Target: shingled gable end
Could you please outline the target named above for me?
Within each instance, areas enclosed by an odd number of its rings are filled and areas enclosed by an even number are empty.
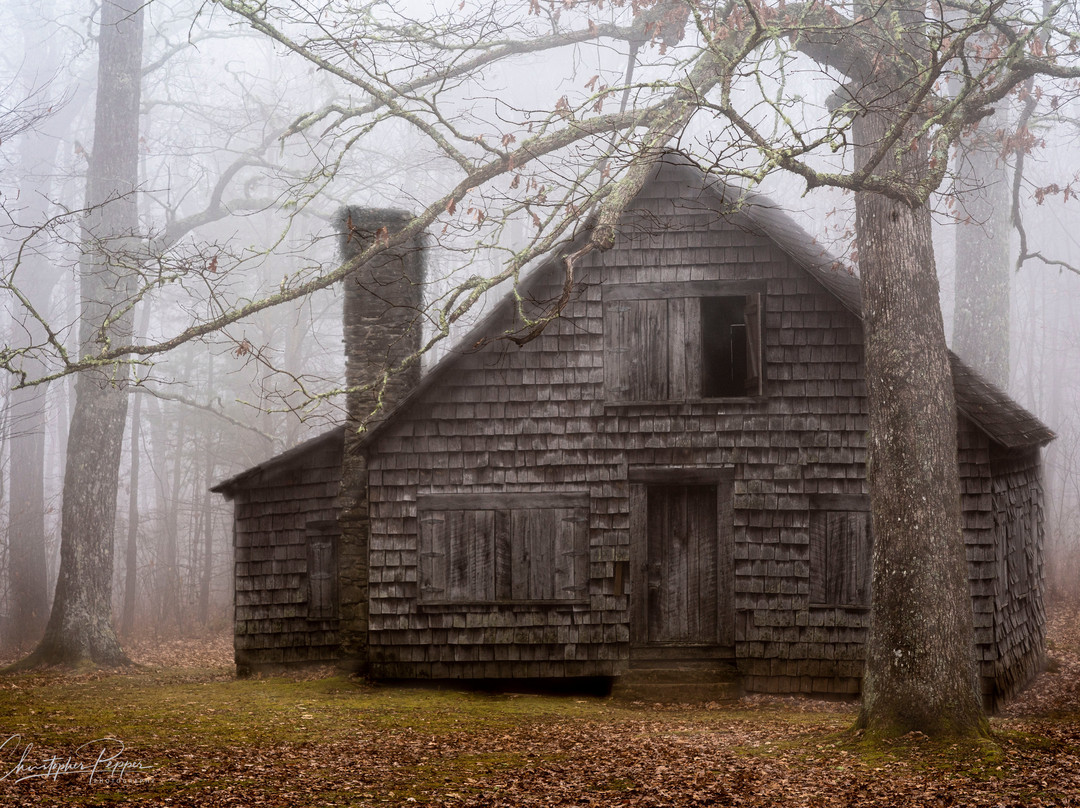
[[[736,199],[689,166],[664,162],[621,220],[616,246],[582,261],[575,295],[560,319],[522,348],[502,339],[446,356],[348,449],[364,466],[340,489],[343,430],[335,430],[215,487],[236,502],[236,660],[240,671],[286,663],[338,659],[360,650],[373,677],[418,679],[500,679],[627,676],[639,668],[692,663],[735,667],[748,690],[852,694],[858,692],[868,625],[870,533],[865,476],[867,430],[859,282],[776,207],[758,196]],[[1040,448],[1055,436],[1040,422],[953,357],[965,532],[984,694],[990,707],[1022,686],[1041,665],[1043,644],[1043,525]],[[347,562],[334,547],[353,526],[339,523],[344,504],[363,496],[364,557]],[[540,306],[559,295],[563,272],[557,256],[529,276],[523,296]],[[515,308],[507,298],[461,344],[471,346],[514,327]],[[359,581],[367,597],[362,609],[333,601]]]

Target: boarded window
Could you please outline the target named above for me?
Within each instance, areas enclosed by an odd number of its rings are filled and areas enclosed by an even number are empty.
[[[420,532],[420,598],[424,601],[486,602],[575,600],[585,597],[588,571],[588,503],[586,494],[494,494],[456,495],[427,495],[417,498]]]
[[[609,401],[659,401],[756,396],[762,393],[761,293],[719,294],[728,285],[715,283],[639,284],[616,286],[604,291],[605,390]]]
[[[318,619],[328,619],[338,617],[338,557],[337,550],[339,531],[336,521],[307,522],[306,533],[308,552],[308,617]]]
[[[833,498],[822,497],[817,507],[811,511],[810,526],[810,602],[817,605],[863,607],[870,606],[872,570],[872,537],[870,527],[870,516],[862,498],[837,498],[836,502],[826,501]]]

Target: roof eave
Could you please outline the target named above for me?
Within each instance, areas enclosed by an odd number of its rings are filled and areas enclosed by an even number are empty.
[[[216,484],[208,489],[214,493],[220,493],[229,500],[233,499],[236,491],[243,487],[243,483],[261,474],[286,466],[291,462],[306,454],[318,446],[335,440],[342,441],[344,434],[344,426],[337,426],[266,460]]]

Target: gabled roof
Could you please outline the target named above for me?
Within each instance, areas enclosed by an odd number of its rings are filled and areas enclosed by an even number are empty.
[[[844,260],[816,242],[795,220],[764,195],[739,189],[705,173],[682,157],[673,153],[660,159],[657,172],[668,172],[683,183],[691,196],[699,194],[718,204],[732,222],[773,241],[798,265],[807,271],[850,312],[861,319],[862,305],[861,281]],[[1049,443],[1057,436],[1035,416],[964,364],[953,352],[949,350],[957,409],[996,442],[1007,448],[1035,447]],[[370,443],[404,410],[454,366],[463,352],[453,349],[445,355],[387,415],[369,428],[361,444]],[[477,344],[492,336],[497,321],[513,313],[514,295],[509,292],[458,344],[468,346]],[[526,293],[548,272],[557,267],[563,257],[579,247],[589,235],[584,229],[558,248],[523,281],[520,291]]]
[[[775,242],[796,264],[804,269],[850,312],[861,319],[862,297],[860,280],[844,260],[816,242],[792,217],[764,195],[739,189],[705,173],[674,152],[660,159],[657,172],[666,171],[686,187],[691,198],[696,194],[735,224]],[[1028,448],[1046,445],[1057,435],[1032,414],[949,352],[958,410],[990,438],[1007,449]],[[456,349],[447,353],[384,417],[369,427],[360,445],[369,444],[417,399],[449,373],[466,350]],[[225,494],[258,473],[288,464],[326,439],[341,439],[344,427],[338,427],[215,486],[211,490]],[[590,222],[584,222],[581,230],[553,251],[520,284],[519,293],[527,294],[548,272],[557,271],[563,257],[581,246],[588,236]],[[499,321],[513,314],[515,298],[509,291],[458,344],[473,346],[493,336]]]
[[[335,445],[343,446],[344,434],[344,426],[337,426],[288,450],[216,484],[209,491],[220,493],[231,499],[234,492],[256,477],[289,467],[293,463],[301,460],[314,451]]]

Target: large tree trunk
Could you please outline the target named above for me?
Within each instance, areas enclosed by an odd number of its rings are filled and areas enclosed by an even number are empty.
[[[932,735],[974,735],[986,733],[976,676],[972,605],[961,519],[954,394],[940,307],[928,209],[867,192],[856,194],[857,241],[862,282],[869,420],[868,475],[874,539],[871,623],[859,726],[890,736],[916,730]],[[896,121],[896,95],[871,85],[865,95],[878,101],[856,121],[856,160],[859,165]],[[926,152],[917,143],[878,171],[899,170],[909,182],[917,180],[926,164]]]
[[[1003,132],[1007,124],[1007,116],[1000,105],[995,114],[982,120],[976,130],[962,140],[958,151],[957,177],[954,187],[961,219],[956,230],[956,260],[953,341],[954,350],[972,367],[1003,390],[1007,388],[1009,375],[1010,283],[1009,235],[1011,202],[1006,166],[1001,156]]]
[[[61,556],[55,599],[45,635],[36,651],[20,665],[93,663],[112,665],[127,662],[111,625],[113,549],[120,458],[127,404],[128,369],[122,365],[80,374],[76,383],[76,400],[69,434],[62,509]],[[132,264],[138,260],[136,198],[143,13],[138,0],[107,0],[102,4],[94,142],[89,161],[81,275],[80,355],[93,355],[108,345],[129,341],[132,327],[132,310],[123,305],[133,290]]]

